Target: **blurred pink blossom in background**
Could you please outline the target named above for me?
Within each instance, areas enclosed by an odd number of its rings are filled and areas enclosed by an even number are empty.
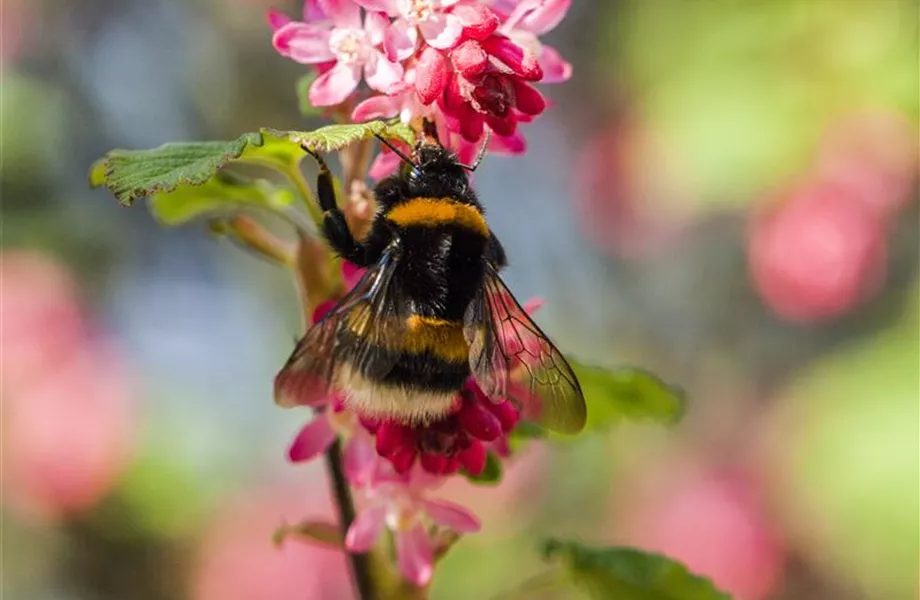
[[[0,367],[2,374],[0,389],[3,395],[3,497],[18,512],[32,518],[52,518],[89,508],[108,492],[131,458],[133,446],[133,401],[137,391],[117,353],[92,332],[77,300],[76,286],[65,269],[46,256],[24,252],[7,252],[2,255],[2,311],[0,315]]]
[[[283,489],[265,489],[228,501],[209,525],[202,544],[193,578],[191,599],[196,600],[238,600],[299,599],[347,600],[353,597],[346,567],[346,557],[340,550],[324,547],[290,538],[279,548],[273,543],[271,533],[285,521],[290,524],[302,520],[304,507],[312,508],[310,518],[331,519],[332,511],[330,500],[323,484],[315,482],[311,488]]]
[[[864,111],[851,114],[830,126],[817,151],[815,164],[802,181],[754,213],[749,242],[749,263],[754,285],[764,301],[778,316],[797,322],[820,321],[842,316],[874,295],[885,281],[888,235],[897,213],[908,203],[916,186],[920,169],[920,144],[910,125],[897,115],[885,112]]]
[[[662,553],[683,562],[692,571],[712,579],[715,584],[738,600],[762,600],[769,597],[781,581],[784,569],[784,549],[760,506],[756,488],[746,477],[738,474],[721,472],[710,467],[679,465],[639,484],[620,515],[621,529],[627,542],[646,550]]]
[[[790,191],[780,203],[755,216],[751,231],[749,254],[750,269],[755,287],[768,307],[781,317],[796,322],[817,321],[837,317],[852,309],[877,290],[884,277],[887,248],[884,223],[878,214],[843,187],[819,183],[806,183]]]

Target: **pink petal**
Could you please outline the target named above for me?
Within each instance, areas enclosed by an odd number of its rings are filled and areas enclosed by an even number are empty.
[[[549,46],[543,45],[539,58],[539,64],[543,71],[544,76],[540,83],[558,83],[566,81],[572,76],[572,65],[561,57],[557,50]]]
[[[461,88],[461,77],[458,75],[451,75],[448,80],[445,92],[438,102],[439,106],[444,114],[445,123],[450,130],[459,131],[459,119],[464,108],[467,108],[467,101]]]
[[[394,471],[399,475],[405,475],[409,473],[419,453],[413,448],[404,448],[399,450],[398,450],[392,455],[388,457]]]
[[[376,506],[364,510],[359,513],[347,531],[345,539],[345,546],[350,552],[361,553],[369,551],[373,546],[382,531],[386,521],[386,506]]]
[[[484,122],[482,116],[474,111],[466,104],[465,109],[461,114],[460,119],[460,134],[469,142],[474,143],[478,143],[484,133]]]
[[[459,452],[455,457],[470,475],[477,476],[483,473],[487,462],[488,454],[483,442],[473,439],[473,443],[467,448]]]
[[[400,104],[397,98],[381,95],[379,96],[373,96],[363,101],[356,106],[352,114],[352,120],[357,123],[360,123],[375,119],[384,118],[390,118],[396,116],[400,109]]]
[[[470,164],[474,161],[479,149],[477,145],[472,144],[461,138],[451,140],[450,146],[457,154],[459,162],[463,164]],[[471,178],[475,175],[471,173],[469,177]]]
[[[502,433],[502,428],[501,423],[498,418],[484,407],[479,401],[465,398],[461,409],[458,415],[459,422],[464,430],[475,438],[485,441],[492,441],[498,438]]]
[[[498,16],[488,8],[480,5],[465,5],[455,8],[452,12],[460,21],[464,29],[463,33],[465,37],[477,40],[484,39],[496,31],[500,23]]]
[[[346,443],[343,455],[343,464],[346,477],[353,487],[360,487],[366,484],[373,470],[376,454],[368,436],[359,431],[353,435]]]
[[[385,421],[379,425],[376,435],[375,445],[377,453],[385,457],[389,457],[401,451],[406,450],[414,449],[415,445],[415,434],[411,428],[402,424],[391,421]]]
[[[332,309],[336,306],[337,302],[336,300],[328,300],[318,304],[315,308],[311,316],[313,325],[318,322],[331,312]]]
[[[325,414],[317,414],[314,419],[302,428],[292,443],[288,451],[288,457],[293,462],[303,462],[313,458],[327,449],[336,437],[336,433],[332,428]]]
[[[414,53],[418,40],[418,32],[415,26],[410,24],[404,19],[396,19],[387,29],[384,43],[384,47],[388,57],[390,60],[401,61],[409,57]]]
[[[292,20],[288,15],[280,11],[271,8],[267,13],[266,16],[268,22],[273,31],[276,31],[285,25],[291,22]]]
[[[506,137],[514,134],[517,126],[517,121],[513,111],[509,111],[503,118],[492,114],[488,114],[484,115],[486,121],[490,129],[496,134],[500,136]]]
[[[429,473],[436,475],[441,475],[445,472],[448,461],[447,457],[438,454],[422,453],[419,458],[419,462],[422,468]]]
[[[509,433],[517,423],[519,419],[519,414],[511,402],[507,401],[495,402],[490,401],[483,405],[499,419],[503,433]]]
[[[539,35],[543,34],[555,28],[564,17],[571,4],[571,0],[523,0],[515,8],[505,21],[502,27],[503,32],[513,29],[521,29]]]
[[[425,500],[423,503],[426,512],[433,521],[438,524],[450,528],[459,533],[473,533],[480,530],[481,524],[477,517],[470,511],[461,505],[443,500]]]
[[[546,102],[542,94],[531,85],[516,78],[512,78],[511,81],[515,94],[515,105],[517,109],[526,114],[531,115],[539,115],[546,107]]]
[[[400,570],[407,580],[419,587],[427,585],[431,580],[433,573],[433,552],[430,538],[421,523],[417,523],[413,528],[407,531],[397,531],[395,535],[395,541],[398,565]]]
[[[424,105],[428,105],[440,96],[448,81],[449,74],[448,69],[448,62],[443,53],[427,45],[419,57],[416,67],[416,80],[415,84],[419,101]]]
[[[360,12],[360,7],[351,0],[317,0],[319,7],[332,22],[336,27],[361,29]]]
[[[505,36],[492,35],[481,43],[485,50],[523,78],[530,81],[539,81],[544,76],[535,56]]]
[[[418,25],[423,37],[427,41],[430,46],[439,49],[447,49],[453,46],[459,39],[463,30],[463,26],[459,18],[451,14],[439,14]]]
[[[536,8],[524,15],[519,24],[519,28],[529,31],[538,35],[544,34],[555,28],[565,16],[571,4],[571,0],[541,0]]]
[[[364,71],[365,79],[369,87],[378,91],[385,92],[402,80],[404,73],[401,63],[389,61],[382,52],[375,51],[374,55],[364,66]]]
[[[450,54],[452,63],[455,69],[461,73],[464,77],[471,78],[483,72],[489,65],[489,56],[477,41],[471,39],[464,41],[454,48]]]
[[[369,168],[368,174],[373,180],[378,181],[396,173],[402,160],[393,152],[379,152]]]
[[[291,22],[276,30],[273,37],[273,45],[279,53],[297,62],[305,64],[314,64],[335,59],[329,45],[330,33],[327,28],[298,22]]]
[[[342,276],[347,289],[352,289],[365,274],[368,269],[360,267],[349,261],[343,259],[342,266]],[[366,417],[362,417],[361,422],[367,426],[373,425],[372,432],[375,432],[378,424],[375,420]]]
[[[399,8],[398,4],[398,0],[354,0],[355,3],[369,11],[375,11],[384,12],[391,16],[397,14]]]
[[[533,297],[525,302],[523,307],[526,313],[530,315],[534,314],[541,308],[545,305],[545,299],[541,297]]]
[[[327,19],[327,17],[320,6],[318,0],[305,0],[303,4],[303,17],[305,22],[312,23],[323,21]]]
[[[481,138],[484,132],[484,122],[482,116],[470,110],[468,114],[461,122],[461,134],[467,141],[477,143]]]
[[[364,28],[369,35],[371,45],[377,46],[383,43],[390,26],[390,21],[384,13],[380,12],[366,12]]]
[[[309,99],[311,104],[316,107],[337,105],[344,101],[356,88],[360,79],[360,65],[347,65],[343,63],[338,63],[332,69],[318,77],[311,86],[309,92]]]

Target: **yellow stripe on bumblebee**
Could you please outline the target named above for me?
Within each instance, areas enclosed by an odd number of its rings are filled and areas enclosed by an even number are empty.
[[[452,224],[457,225],[476,232],[484,237],[489,237],[489,229],[484,217],[480,211],[473,206],[455,201],[448,198],[429,198],[419,197],[407,201],[395,206],[386,213],[386,218],[392,222],[402,227],[414,226],[433,227]]]
[[[417,355],[427,352],[448,362],[461,363],[469,359],[469,345],[465,337],[463,322],[416,315],[409,316],[406,320],[389,320],[393,317],[373,319],[369,307],[359,306],[349,315],[348,326],[353,335],[370,340],[373,344],[381,346],[388,350]]]

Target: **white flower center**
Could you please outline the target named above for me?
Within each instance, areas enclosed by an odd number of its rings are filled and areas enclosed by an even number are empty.
[[[406,7],[405,5],[404,14],[406,19],[412,22],[419,22],[428,20],[432,15],[434,11],[432,0],[408,0]]]
[[[388,506],[386,518],[387,528],[393,531],[406,531],[412,528],[418,521],[420,516],[418,510],[414,507],[408,506],[402,503],[396,503]]]
[[[367,58],[369,49],[371,46],[367,33],[362,30],[343,28],[338,28],[332,31],[330,39],[330,49],[336,56],[338,60],[350,64],[363,63]]]

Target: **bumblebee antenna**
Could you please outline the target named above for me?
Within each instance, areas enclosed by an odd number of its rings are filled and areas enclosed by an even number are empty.
[[[378,134],[374,135],[385,145],[398,156],[399,156],[401,160],[414,168],[418,167],[415,162],[414,162],[393,144],[389,140]]]
[[[460,164],[459,166],[471,172],[475,172],[483,160],[487,150],[487,148],[491,138],[491,130],[487,130],[484,142],[480,148],[473,165]]]

